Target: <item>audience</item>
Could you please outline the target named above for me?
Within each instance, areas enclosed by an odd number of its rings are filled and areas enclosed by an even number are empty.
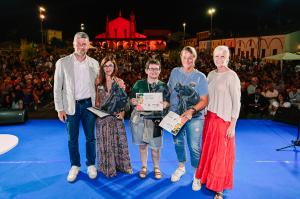
[[[273,100],[273,102],[271,104],[270,111],[270,115],[275,115],[278,108],[280,107],[285,108],[289,108],[291,107],[291,103],[288,100],[287,96],[285,94],[281,93],[279,93],[277,98]]]
[[[261,94],[261,86],[260,88],[259,86],[255,88],[255,92],[254,94],[250,94],[247,101],[247,113],[256,114],[260,115],[258,116],[263,116],[267,114],[268,109],[269,105],[269,101]]]
[[[37,56],[28,62],[20,58],[20,51],[0,51],[0,108],[22,108],[31,111],[37,111],[41,108],[49,104],[53,103],[52,84],[53,86],[53,76],[55,68],[54,64],[57,59],[70,53],[72,49],[58,49],[51,52],[52,53],[39,52]],[[269,100],[270,105],[268,110],[274,109],[273,102],[278,100],[279,93],[286,93],[289,98],[286,102],[290,102],[291,106],[295,106],[300,108],[300,70],[292,63],[287,62],[281,75],[280,64],[266,63],[258,59],[241,57],[232,57],[229,65],[238,75],[241,81],[242,96],[241,100],[242,104],[241,110],[247,114],[247,111],[253,112],[251,105],[253,100],[249,99],[258,94],[255,89],[260,86],[262,89],[261,95]],[[176,60],[171,60],[171,57],[165,56],[166,52],[156,51],[117,50],[95,48],[95,50],[90,50],[89,55],[98,60],[102,60],[108,52],[115,54],[115,58],[118,62],[120,77],[126,83],[126,92],[130,93],[134,83],[138,80],[146,77],[143,67],[148,59],[152,57],[160,60],[163,67],[160,76],[161,81],[168,81],[171,70],[180,63]],[[198,54],[195,64],[197,69],[207,75],[214,67],[211,56],[202,52]]]

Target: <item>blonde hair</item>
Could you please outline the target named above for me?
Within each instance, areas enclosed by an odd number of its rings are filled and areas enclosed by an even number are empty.
[[[191,46],[185,46],[181,51],[180,56],[182,56],[183,51],[186,51],[190,53],[194,56],[195,60],[197,59],[197,53],[195,48]]]

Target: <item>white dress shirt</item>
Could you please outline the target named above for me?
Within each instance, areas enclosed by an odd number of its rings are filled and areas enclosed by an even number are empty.
[[[84,61],[80,62],[76,59],[75,55],[73,55],[74,65],[75,86],[75,99],[78,100],[89,98],[91,97],[91,95],[89,87],[90,76],[89,75],[89,71],[86,59]]]

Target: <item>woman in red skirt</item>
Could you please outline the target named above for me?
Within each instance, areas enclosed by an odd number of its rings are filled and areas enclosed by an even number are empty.
[[[195,177],[201,180],[201,184],[206,184],[206,188],[216,192],[214,199],[222,199],[224,189],[232,189],[233,185],[233,173],[235,154],[235,128],[240,109],[240,95],[241,97],[240,81],[236,73],[228,67],[230,53],[227,46],[219,46],[214,49],[213,58],[217,69],[210,72],[207,77],[208,81],[209,100],[207,116],[206,114],[203,130],[202,147],[202,153],[199,165]]]

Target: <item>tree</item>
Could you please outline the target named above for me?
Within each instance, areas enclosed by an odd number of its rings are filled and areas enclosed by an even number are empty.
[[[60,48],[64,48],[66,46],[65,42],[64,42],[61,40],[55,37],[53,37],[50,42],[50,45],[53,47]]]
[[[181,49],[183,44],[182,41],[183,43],[183,33],[181,32],[175,32],[177,33],[173,33],[168,37],[167,44],[167,49],[172,50]]]
[[[33,43],[29,43],[25,40],[23,40],[25,39],[21,40],[20,51],[21,51],[20,58],[22,60],[27,61],[25,62],[32,60],[33,60],[33,58],[37,56],[37,45]]]

